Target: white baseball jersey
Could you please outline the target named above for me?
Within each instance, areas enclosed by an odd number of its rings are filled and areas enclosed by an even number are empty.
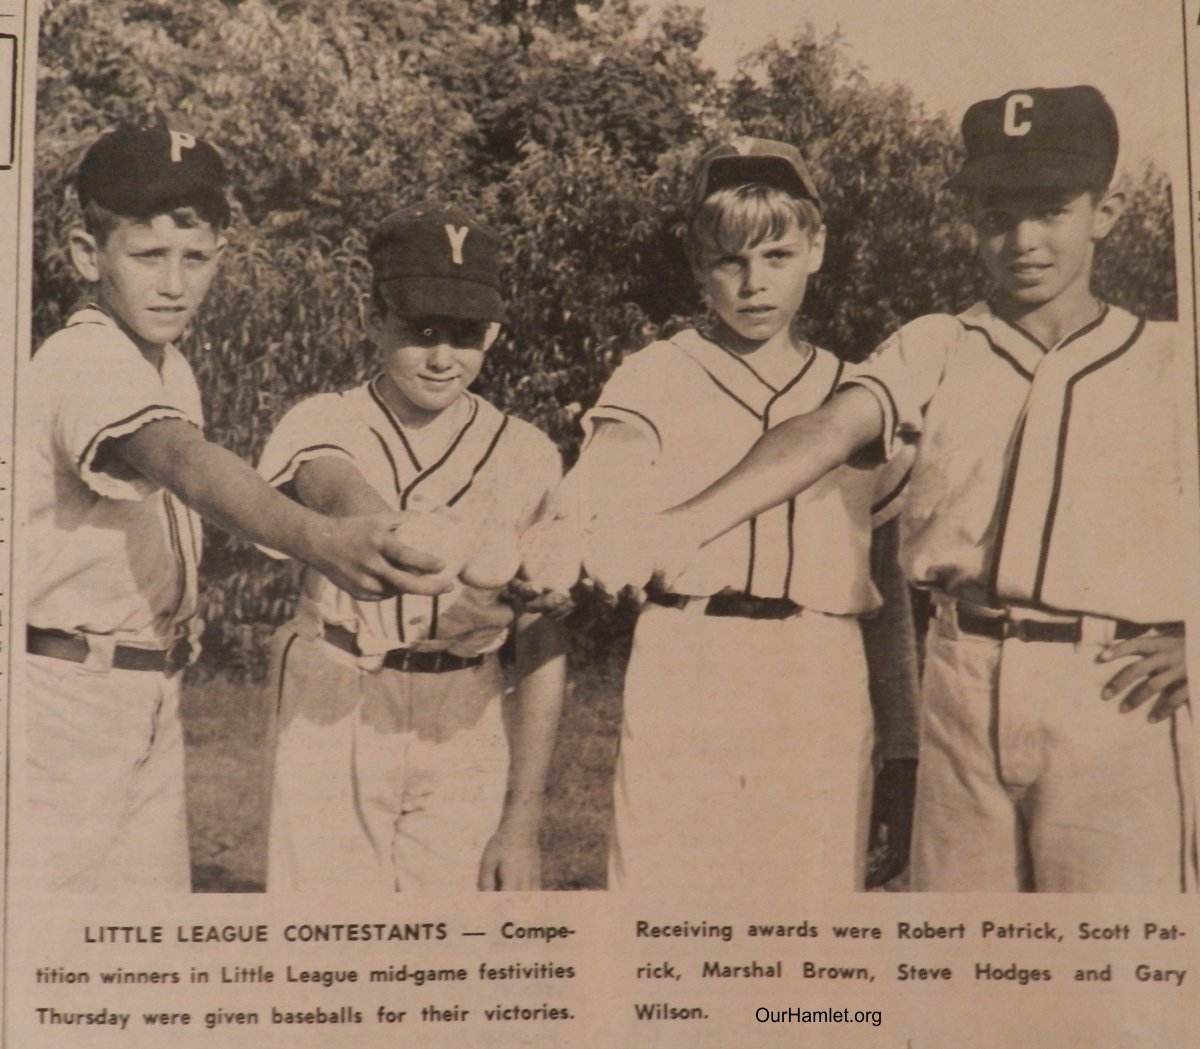
[[[107,454],[105,443],[160,419],[181,419],[203,426],[199,394],[189,364],[169,345],[157,369],[102,310],[91,306],[79,311],[42,346],[31,362],[26,386],[33,404],[27,418],[28,526],[25,530],[30,626],[86,635],[90,649],[86,664],[28,654],[24,689],[27,839],[17,838],[16,867],[39,889],[88,890],[140,887],[187,892],[190,882],[183,771],[183,732],[177,715],[179,676],[111,668],[114,644],[165,649],[196,610],[196,569],[201,549],[200,520],[178,500]]]
[[[763,431],[787,418],[817,409],[832,393],[843,377],[844,365],[830,352],[815,348],[789,383],[778,389],[759,375],[747,361],[690,329],[633,354],[617,368],[583,422],[586,435],[600,418],[623,422],[641,429],[655,447],[651,485],[659,505],[646,510],[665,509],[695,495],[737,463]],[[899,510],[899,497],[907,480],[906,454],[899,454],[881,471],[840,467],[803,494],[730,531],[705,547],[673,586],[680,593],[705,596],[729,587],[764,597],[789,597],[804,607],[834,614],[861,614],[877,608],[880,600],[870,578],[868,559],[871,528]]]
[[[25,388],[34,403],[29,413],[27,568],[30,598],[26,620],[33,626],[110,636],[118,643],[154,648],[168,647],[178,626],[194,615],[197,598],[197,568],[202,540],[200,519],[173,496],[106,455],[105,441],[133,433],[151,421],[179,418],[203,427],[200,396],[189,364],[173,347],[167,346],[158,370],[104,312],[91,306],[72,314],[65,328],[50,337],[33,358]]]
[[[623,731],[616,782],[615,837],[609,886],[649,891],[674,886],[663,871],[715,890],[750,882],[769,892],[844,891],[862,886],[874,730],[858,615],[880,604],[868,570],[872,522],[897,511],[906,474],[902,455],[882,471],[841,468],[804,494],[738,528],[706,547],[673,587],[679,594],[710,595],[728,587],[762,597],[789,597],[804,610],[779,621],[707,616],[703,599],[680,609],[648,605],[639,616],[625,682]],[[758,374],[749,362],[690,329],[630,356],[615,372],[583,422],[587,433],[602,418],[638,427],[655,447],[648,487],[662,508],[690,498],[739,461],[763,431],[781,420],[819,407],[838,385],[844,367],[831,353],[813,348],[787,384],[778,389]],[[796,851],[795,842],[817,840],[822,848]]]
[[[500,819],[510,757],[498,702],[504,685],[495,659],[446,673],[414,673],[382,668],[383,655],[391,649],[448,650],[463,657],[491,652],[503,643],[513,613],[499,602],[498,592],[461,585],[437,598],[406,595],[380,602],[359,602],[309,570],[298,615],[277,637],[274,676],[278,723],[268,855],[269,886],[294,890],[364,888],[386,889],[473,888],[482,851]],[[451,510],[471,528],[516,538],[537,516],[562,475],[558,451],[543,433],[468,393],[466,422],[432,461],[421,462],[405,429],[380,394],[377,379],[343,393],[321,394],[299,403],[283,417],[264,450],[260,470],[273,486],[286,487],[304,463],[332,455],[352,462],[374,489],[398,510]],[[362,655],[357,658],[321,639],[327,623],[353,632]]]
[[[1074,611],[1150,623],[1183,619],[1190,573],[1179,571],[1180,557],[1193,548],[1183,496],[1182,449],[1186,353],[1179,348],[1175,325],[1143,321],[1113,306],[1054,348],[1043,347],[980,303],[958,316],[930,315],[905,325],[844,380],[873,392],[883,409],[885,445],[890,452],[918,440],[902,522],[902,559],[912,581],[973,602]]]
[[[883,409],[885,451],[916,441],[917,451],[902,520],[902,559],[912,581],[937,591],[940,610],[927,643],[913,863],[914,888],[933,891],[1178,891],[1196,888],[1190,709],[1186,706],[1165,722],[1149,723],[1144,712],[1120,714],[1118,697],[1103,703],[1100,692],[1122,662],[1098,663],[1100,647],[1113,639],[1115,618],[1153,625],[1184,619],[1195,529],[1183,495],[1182,449],[1186,356],[1172,324],[1146,322],[1112,306],[1054,347],[1045,347],[980,303],[956,317],[935,314],[906,324],[845,381],[871,391]],[[958,629],[955,601],[1010,608],[1012,617],[1083,614],[1081,642],[1074,644],[984,637]]]
[[[481,526],[514,539],[535,519],[561,476],[560,456],[551,441],[532,425],[503,414],[479,396],[468,393],[469,415],[442,455],[432,462],[420,462],[401,422],[388,407],[373,381],[341,393],[319,394],[296,405],[281,420],[263,452],[259,471],[275,487],[287,486],[304,462],[330,456],[350,460],[381,496],[399,510],[449,509],[472,529]],[[367,656],[377,656],[395,648],[449,649],[462,656],[492,651],[502,645],[507,629],[492,622],[499,593],[461,585],[439,598],[407,595],[379,602],[359,602],[310,570],[304,588],[324,622],[345,627],[357,636],[359,648]],[[475,615],[474,607],[492,610],[492,617]]]

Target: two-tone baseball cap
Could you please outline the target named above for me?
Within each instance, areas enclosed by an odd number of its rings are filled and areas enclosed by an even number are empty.
[[[1100,187],[1111,182],[1117,160],[1119,140],[1116,116],[1100,91],[1090,85],[1059,88],[1034,88],[1014,90],[999,97],[974,103],[965,113],[961,127],[967,154],[962,169],[945,184],[950,189],[1001,188]]]
[[[822,202],[814,180],[799,150],[789,143],[762,138],[742,137],[714,147],[701,156],[693,172],[691,200],[691,208],[694,213],[708,197],[720,189],[753,183],[773,186],[801,199],[809,199],[821,209]]]
[[[376,227],[368,243],[368,256],[377,284],[385,286],[389,305],[402,317],[440,316],[472,320],[503,322],[506,314],[500,279],[501,245],[499,234],[460,209],[432,203],[421,203],[392,212]]]
[[[148,218],[184,205],[206,203],[221,225],[229,223],[230,213],[226,194],[227,172],[221,156],[212,145],[190,133],[172,129],[164,124],[151,128],[123,125],[104,134],[88,149],[77,172],[76,187],[81,207],[94,202],[117,214],[138,218]]]

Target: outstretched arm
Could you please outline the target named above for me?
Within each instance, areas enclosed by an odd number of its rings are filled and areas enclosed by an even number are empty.
[[[666,512],[698,545],[703,545],[734,527],[807,489],[832,469],[846,462],[854,453],[880,437],[883,424],[882,413],[874,396],[863,388],[853,385],[813,412],[788,419],[767,431],[733,469],[692,499]]]
[[[508,724],[511,757],[507,791],[500,825],[485,849],[480,866],[478,887],[483,890],[534,890],[541,887],[539,837],[546,781],[556,738],[565,687],[565,633],[560,623],[545,616],[525,615],[518,620],[516,639],[516,671],[518,678],[515,701]]]
[[[179,419],[163,419],[146,424],[132,434],[112,440],[108,453],[168,490],[210,522],[239,537],[278,550],[313,566],[350,594],[361,599],[377,599],[395,591],[428,594],[444,592],[450,583],[424,575],[441,569],[441,561],[401,544],[394,530],[399,515],[382,513],[342,518],[327,517],[306,508],[271,488],[253,469],[230,451],[206,440],[197,428]]]

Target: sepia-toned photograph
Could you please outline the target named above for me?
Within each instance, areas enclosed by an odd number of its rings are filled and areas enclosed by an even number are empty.
[[[973,1042],[960,1011],[1022,1012],[1023,1045],[1167,1049],[1195,1015],[1184,980],[1197,951],[1195,757],[1186,637],[1200,594],[1193,204],[1187,119],[1189,4],[924,2],[385,0],[54,0],[12,5],[16,180],[0,183],[17,210],[22,319],[14,352],[6,914],[10,1045],[81,1045],[101,1013],[58,985],[99,980],[97,963],[144,968],[163,915],[179,913],[178,942],[272,943],[238,974],[197,949],[169,961],[176,982],[273,983],[297,947],[326,991],[383,973],[345,941],[429,939],[427,979],[479,983],[402,1010],[351,996],[309,1015],[270,988],[204,1026],[346,1022],[375,1028],[320,1044],[391,1044],[396,1023],[469,1045],[775,1044],[1002,1047],[1000,1027]],[[530,1016],[502,1017],[487,975],[498,939],[507,949]],[[138,988],[124,1045],[158,1045],[169,1036],[137,1016],[165,993]],[[230,1030],[195,1044],[278,1044]],[[1040,1008],[1058,993],[1079,1039]],[[923,1000],[910,981],[956,981]],[[620,1023],[590,1018],[611,994]],[[179,995],[199,1020],[203,988]]]

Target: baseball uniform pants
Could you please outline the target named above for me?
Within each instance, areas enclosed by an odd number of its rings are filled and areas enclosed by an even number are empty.
[[[686,886],[726,893],[732,889],[785,895],[860,889],[864,871],[873,727],[860,628],[856,619],[804,611],[783,621],[705,616],[703,600],[694,600],[683,609],[647,605],[639,619],[625,685],[624,715],[615,797],[615,842],[610,864],[609,887],[642,891],[676,892]]]
[[[184,745],[179,713],[179,677],[155,672],[114,669],[99,671],[62,659],[29,655],[25,663],[28,819],[14,858],[30,888],[81,891],[149,889],[190,892],[190,867],[184,786]]]
[[[1147,708],[1121,714],[1120,697],[1103,702],[1101,689],[1123,664],[1095,662],[1106,637],[1087,638],[1081,644],[992,639],[958,632],[952,615],[940,614],[931,626],[927,646],[913,856],[913,883],[917,891],[1181,892],[1195,889],[1194,815],[1191,776],[1192,719],[1189,706],[1157,725],[1147,721]]]
[[[308,639],[285,629],[276,638],[274,689],[278,720],[269,840],[268,883],[271,890],[475,890],[483,851],[499,823],[507,782],[509,751],[502,715],[500,670],[493,656],[479,666],[438,673],[418,673],[387,669],[371,672],[357,666],[353,657],[320,639]]]

